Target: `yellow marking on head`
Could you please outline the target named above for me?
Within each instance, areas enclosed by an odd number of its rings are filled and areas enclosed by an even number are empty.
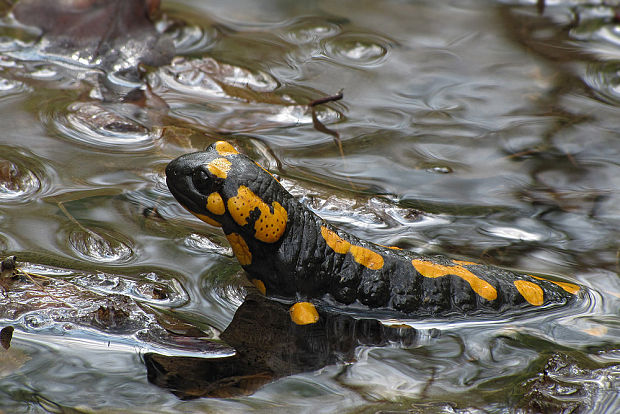
[[[221,215],[225,213],[225,205],[222,198],[220,194],[216,192],[212,192],[207,198],[206,206],[208,210],[214,214]]]
[[[201,220],[213,226],[220,227],[221,227],[221,224],[217,221],[206,215],[195,213],[194,213],[190,211],[192,214]]]
[[[572,283],[565,282],[562,282],[546,279],[542,277],[532,275],[528,275],[536,279],[540,280],[544,280],[548,281],[557,285],[567,292],[572,294],[576,294],[580,291],[581,287],[577,285]]]
[[[213,226],[220,227],[221,227],[221,224],[217,221],[206,215],[201,214],[193,212],[188,208],[185,205],[181,204],[183,208],[184,208],[189,212],[202,221]]]
[[[207,164],[207,169],[215,176],[223,179],[227,178],[227,174],[231,167],[231,162],[225,158],[216,158]]]
[[[321,234],[324,239],[329,247],[337,253],[341,254],[345,254],[350,250],[351,244],[347,241],[341,238],[334,232],[323,226],[321,228]]]
[[[384,264],[384,260],[381,255],[369,249],[360,246],[352,245],[347,241],[338,236],[335,232],[330,230],[323,225],[321,228],[321,234],[329,247],[337,253],[342,254],[351,253],[351,254],[356,262],[370,269],[375,270],[381,269]]]
[[[277,202],[272,202],[273,214],[269,206],[246,186],[240,186],[237,193],[237,196],[229,198],[227,204],[229,213],[238,225],[243,226],[247,224],[251,212],[258,208],[260,212],[260,214],[254,225],[255,233],[255,238],[263,242],[272,243],[278,241],[285,231],[288,219],[287,211]]]
[[[370,269],[375,270],[381,269],[384,265],[384,261],[383,257],[379,254],[361,246],[351,245],[349,251],[352,255],[355,261],[360,264]]]
[[[233,252],[242,266],[248,265],[252,263],[252,254],[246,242],[240,234],[234,233],[226,235],[226,236],[232,248]]]
[[[225,156],[234,154],[238,154],[238,151],[229,143],[225,141],[217,141],[215,144],[215,148],[218,154],[222,156]]]
[[[447,266],[436,264],[432,262],[414,259],[412,260],[412,264],[419,273],[424,277],[433,278],[442,277],[448,275],[454,275],[460,277],[469,283],[473,290],[480,296],[488,300],[495,300],[497,297],[497,291],[492,285],[480,278],[468,270],[459,265],[451,266]]]
[[[468,265],[480,265],[479,263],[467,261],[453,260],[453,261],[455,264],[463,266]]]
[[[264,295],[266,295],[266,289],[265,285],[262,280],[256,279],[252,279],[251,281],[254,286]]]
[[[291,319],[295,324],[300,325],[304,325],[316,323],[319,319],[319,315],[315,307],[312,303],[306,302],[298,302],[290,307],[289,311]]]
[[[517,289],[520,293],[526,300],[528,302],[533,305],[538,306],[542,305],[544,302],[544,296],[543,289],[538,285],[532,282],[523,280],[517,280],[513,282]]]

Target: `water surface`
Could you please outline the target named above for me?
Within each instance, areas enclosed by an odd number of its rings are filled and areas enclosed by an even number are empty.
[[[41,311],[3,314],[2,325],[16,326],[11,348],[4,353],[0,373],[0,407],[6,412],[290,412],[376,412],[382,410],[425,412],[513,412],[535,406],[530,389],[549,390],[549,410],[574,406],[578,413],[619,411],[620,365],[619,337],[620,135],[618,62],[620,29],[615,8],[582,1],[552,1],[540,15],[534,1],[246,1],[164,1],[156,28],[172,37],[177,55],[169,65],[148,68],[144,81],[128,79],[69,56],[51,56],[42,52],[36,36],[7,16],[0,24],[0,253],[51,269],[64,269],[69,273],[51,274],[103,294],[118,293],[168,309],[214,335],[226,328],[243,299],[247,283],[221,232],[192,218],[173,200],[164,183],[164,166],[177,155],[201,149],[223,136],[281,178],[284,185],[315,212],[361,237],[423,253],[441,253],[530,272],[552,275],[592,288],[593,295],[583,307],[564,314],[537,315],[527,319],[454,323],[430,321],[412,323],[421,335],[413,346],[358,347],[354,360],[279,379],[249,396],[183,401],[148,382],[142,356],[152,344],[138,338],[74,325]],[[341,137],[342,154],[332,135],[316,129],[306,103],[342,90],[345,98],[318,108],[318,118]],[[156,300],[135,292],[143,281],[167,289],[173,299]],[[149,83],[145,104],[123,102],[118,96]],[[155,207],[164,220],[142,215],[144,209]]]

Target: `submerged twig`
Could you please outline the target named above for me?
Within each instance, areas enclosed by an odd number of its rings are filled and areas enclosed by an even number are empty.
[[[328,96],[311,101],[308,105],[310,109],[314,128],[318,131],[332,136],[339,150],[340,155],[343,161],[343,164],[346,168],[346,160],[340,135],[337,131],[329,128],[323,123],[318,118],[315,107],[323,104],[340,100],[344,97],[342,88],[336,95]],[[347,179],[352,189],[357,189],[357,187],[347,175]]]
[[[319,105],[340,100],[343,98],[343,89],[341,89],[336,95],[328,96],[311,101],[308,105],[308,106],[312,108]]]
[[[66,217],[76,225],[82,230],[92,236],[99,239],[100,241],[105,239],[101,236],[93,231],[88,229],[85,227],[74,218],[64,206],[62,201],[57,201],[57,205]]]

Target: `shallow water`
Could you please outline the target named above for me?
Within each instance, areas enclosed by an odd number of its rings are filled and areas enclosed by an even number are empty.
[[[529,407],[527,391],[536,383],[560,404],[585,412],[620,411],[620,279],[620,131],[618,65],[620,30],[613,8],[586,1],[551,1],[540,16],[535,1],[323,1],[163,1],[164,15],[155,26],[173,36],[177,56],[170,65],[148,69],[146,81],[150,87],[145,104],[126,103],[116,97],[144,83],[111,74],[102,82],[102,70],[70,57],[44,54],[34,35],[7,16],[0,25],[0,256],[15,255],[45,273],[102,294],[117,293],[148,302],[137,286],[155,281],[175,294],[154,303],[214,334],[226,328],[244,297],[246,281],[221,232],[192,218],[173,200],[164,183],[164,166],[177,155],[201,149],[223,136],[278,176],[289,190],[321,216],[364,238],[425,253],[440,253],[563,278],[590,287],[593,293],[584,305],[565,313],[543,313],[525,318],[452,323],[437,321],[410,322],[420,332],[416,345],[360,346],[353,361],[285,377],[266,385],[250,396],[184,401],[148,382],[142,355],[154,346],[136,337],[73,324],[42,311],[2,314],[1,326],[15,325],[13,340],[0,368],[0,408],[5,412],[273,412],[376,412],[382,410],[425,412],[513,412]],[[343,157],[332,135],[316,129],[306,103],[344,89],[344,99],[318,108],[318,119],[340,135]],[[144,209],[155,207],[164,220],[142,215]]]

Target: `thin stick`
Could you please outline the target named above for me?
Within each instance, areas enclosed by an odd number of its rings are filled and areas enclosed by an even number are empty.
[[[319,105],[340,100],[343,98],[343,89],[341,89],[336,95],[328,96],[311,101],[308,105],[311,108]]]

